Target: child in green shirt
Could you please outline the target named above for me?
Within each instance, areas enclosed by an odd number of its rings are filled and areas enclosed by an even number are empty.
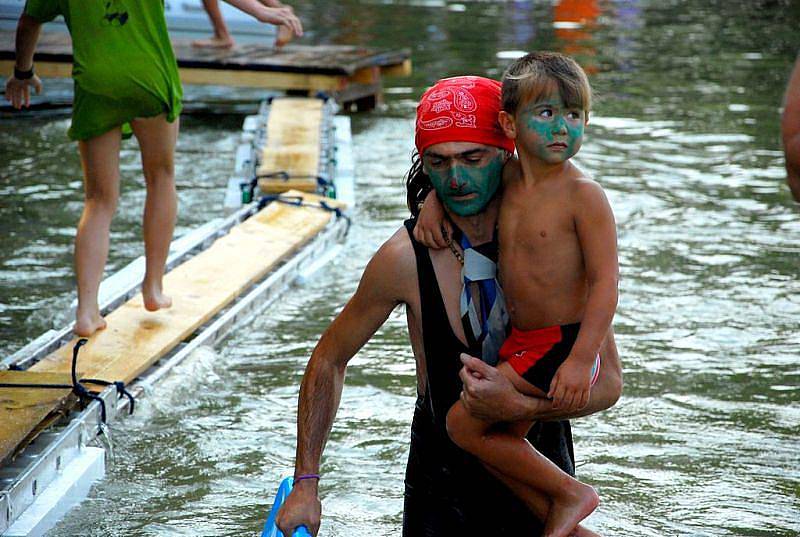
[[[98,307],[98,291],[109,249],[109,231],[119,192],[119,155],[122,138],[134,135],[139,143],[147,189],[143,223],[146,264],[142,292],[145,309],[154,311],[171,306],[171,299],[163,292],[162,281],[176,217],[177,203],[174,176],[174,153],[178,132],[182,93],[176,61],[168,35],[162,0],[28,0],[17,28],[15,73],[6,83],[6,98],[18,109],[29,104],[30,87],[41,92],[41,81],[33,72],[33,54],[42,25],[62,14],[69,29],[73,44],[74,97],[72,123],[67,135],[78,142],[84,176],[85,204],[76,235],[75,262],[78,292],[78,304],[74,332],[86,337],[106,326]],[[264,23],[286,24],[286,16],[280,10],[263,5],[257,0],[227,0]]]

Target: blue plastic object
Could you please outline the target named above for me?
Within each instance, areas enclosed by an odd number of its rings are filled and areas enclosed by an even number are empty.
[[[278,512],[284,501],[291,491],[293,486],[293,477],[287,477],[281,482],[272,507],[263,530],[261,537],[284,537],[284,534],[276,527],[275,520]],[[312,537],[306,526],[301,526],[294,531],[292,537]]]

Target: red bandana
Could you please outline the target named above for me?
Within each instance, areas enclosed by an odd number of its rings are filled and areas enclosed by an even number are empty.
[[[423,94],[417,108],[416,130],[415,143],[420,156],[428,146],[444,142],[472,142],[499,147],[513,153],[514,141],[506,137],[499,126],[498,119],[501,103],[501,85],[498,81],[476,76],[461,76],[440,80]]]

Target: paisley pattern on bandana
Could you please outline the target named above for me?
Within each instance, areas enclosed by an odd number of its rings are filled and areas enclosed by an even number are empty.
[[[500,147],[509,152],[514,152],[514,142],[504,135],[497,121],[501,103],[501,86],[499,82],[486,78],[474,76],[463,76],[440,80],[422,96],[417,109],[416,134],[416,146],[421,155],[428,146],[445,142],[471,142]]]

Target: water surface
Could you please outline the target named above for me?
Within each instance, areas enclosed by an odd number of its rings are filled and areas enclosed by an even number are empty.
[[[202,349],[143,401],[136,415],[114,430],[117,457],[107,479],[53,531],[52,535],[256,535],[279,478],[292,470],[296,395],[304,365],[319,335],[354,290],[365,262],[406,217],[402,180],[412,149],[414,102],[426,86],[442,76],[469,73],[499,76],[517,50],[550,49],[572,53],[587,69],[598,96],[579,163],[606,188],[618,221],[622,275],[620,304],[615,323],[625,370],[625,397],[610,411],[574,422],[579,477],[597,487],[604,503],[587,524],[605,535],[794,536],[800,534],[800,388],[798,320],[800,316],[800,212],[785,188],[778,119],[785,81],[799,47],[800,8],[795,2],[763,1],[454,2],[421,0],[406,2],[296,2],[310,31],[307,42],[411,47],[416,70],[410,78],[388,80],[385,106],[374,113],[353,116],[359,202],[345,252],[306,285],[293,288],[281,301],[213,349]],[[75,146],[66,140],[67,117],[50,115],[0,120],[0,338],[9,352],[64,318],[72,295],[71,246],[81,207],[80,170]],[[415,390],[414,366],[402,311],[398,311],[351,363],[341,406],[323,462],[324,536],[399,536],[402,512],[402,483]],[[179,234],[222,214],[221,203],[244,111],[255,108],[258,92],[187,91],[209,113],[184,116],[176,160],[181,208]],[[140,221],[144,190],[134,141],[123,148],[123,195],[113,229],[109,272],[141,254]]]

